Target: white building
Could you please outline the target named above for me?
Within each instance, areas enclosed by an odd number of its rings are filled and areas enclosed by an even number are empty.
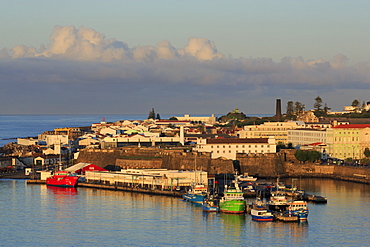
[[[259,154],[276,153],[276,148],[275,139],[272,137],[268,138],[235,138],[213,139],[207,139],[199,138],[197,142],[196,151],[201,152],[211,152],[211,158],[214,159],[222,157],[227,159],[231,159],[236,160],[236,153],[255,154]]]
[[[327,139],[327,134],[326,129],[317,129],[303,128],[300,128],[296,129],[288,130],[288,143],[292,143],[293,147],[298,146],[304,146],[321,143],[326,145]]]
[[[217,119],[213,113],[211,116],[195,116],[197,117],[192,116],[188,115],[190,114],[186,114],[182,117],[175,117],[180,121],[187,121],[200,122],[212,124],[216,123]]]
[[[239,137],[242,138],[266,138],[273,137],[276,141],[276,143],[288,144],[288,130],[293,129],[299,128],[303,128],[305,126],[304,122],[298,121],[290,121],[288,122],[267,122],[263,124],[259,125],[254,125],[246,126],[245,125],[244,130],[238,132]]]

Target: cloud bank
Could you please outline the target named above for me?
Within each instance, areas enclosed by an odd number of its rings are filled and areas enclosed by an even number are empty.
[[[50,43],[39,48],[20,45],[9,49],[3,48],[0,53],[0,81],[2,89],[0,93],[1,100],[0,113],[145,113],[153,107],[164,113],[226,113],[234,108],[239,108],[246,113],[273,113],[275,98],[304,102],[310,108],[316,96],[320,95],[331,108],[340,108],[351,103],[353,99],[368,101],[370,85],[370,62],[363,62],[353,66],[346,66],[347,57],[340,54],[329,60],[320,59],[307,61],[300,57],[286,57],[277,62],[269,58],[234,58],[218,52],[215,43],[204,38],[190,37],[184,48],[174,48],[167,39],[154,45],[130,47],[125,42],[110,38],[90,28],[69,26],[56,26],[50,37]]]

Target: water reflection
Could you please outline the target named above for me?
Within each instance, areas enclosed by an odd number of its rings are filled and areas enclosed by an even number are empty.
[[[75,195],[77,194],[77,190],[76,188],[66,187],[47,186],[47,190],[53,192],[54,195]]]

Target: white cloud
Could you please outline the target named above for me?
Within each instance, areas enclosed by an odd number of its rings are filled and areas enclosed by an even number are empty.
[[[90,28],[69,26],[56,26],[50,38],[50,44],[43,46],[37,51],[34,47],[18,46],[0,51],[0,79],[2,88],[0,95],[2,102],[12,101],[13,92],[17,92],[19,101],[13,106],[20,112],[27,113],[32,109],[55,108],[61,104],[72,104],[69,108],[81,112],[95,104],[89,100],[101,98],[101,110],[114,108],[115,112],[120,111],[120,105],[128,105],[138,107],[156,102],[171,112],[183,111],[192,112],[184,107],[194,108],[195,111],[217,109],[221,112],[243,106],[237,105],[245,101],[245,107],[255,108],[255,113],[268,102],[277,98],[304,102],[319,95],[332,107],[331,102],[345,101],[351,103],[354,97],[367,101],[370,87],[370,62],[363,62],[351,67],[346,64],[348,58],[340,54],[330,60],[320,59],[306,61],[303,57],[286,57],[276,63],[270,58],[229,58],[218,52],[214,42],[203,38],[190,37],[184,48],[174,48],[169,41],[165,40],[153,45],[130,47],[124,42],[113,39],[108,39],[102,34]],[[65,102],[58,89],[71,97],[70,102]],[[29,98],[29,88],[34,90],[38,96]],[[354,88],[359,90],[355,95],[353,89],[346,97],[346,92]],[[48,104],[40,106],[44,99]],[[334,95],[341,93],[340,99]],[[177,104],[173,101],[183,102]],[[273,107],[268,112],[274,111]]]

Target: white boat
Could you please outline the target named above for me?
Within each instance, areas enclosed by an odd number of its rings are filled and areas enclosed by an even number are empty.
[[[253,182],[257,180],[257,178],[252,176],[250,176],[246,174],[245,175],[241,175],[237,177],[237,180],[243,182]]]
[[[251,212],[252,220],[259,221],[272,221],[274,220],[274,216],[271,211],[270,212],[267,208],[259,198],[257,198],[255,202],[252,205]]]

